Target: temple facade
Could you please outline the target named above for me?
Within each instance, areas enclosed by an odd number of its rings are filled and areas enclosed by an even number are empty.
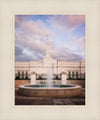
[[[15,62],[15,77],[16,81],[18,79],[28,79],[33,80],[33,84],[34,83],[34,79],[36,78],[36,80],[42,79],[46,79],[46,76],[49,69],[52,69],[53,74],[53,78],[56,79],[57,79],[61,80],[62,76],[63,75],[67,76],[64,78],[69,79],[85,79],[85,61],[60,61],[52,58],[50,54],[50,52],[48,36],[47,35],[46,49],[46,53],[43,59],[41,60],[36,61],[20,62]],[[35,78],[34,77],[35,74]]]

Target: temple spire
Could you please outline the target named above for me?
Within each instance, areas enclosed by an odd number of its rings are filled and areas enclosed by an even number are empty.
[[[46,57],[50,57],[50,56],[49,43],[48,35],[47,33],[47,37],[46,48]]]
[[[49,49],[49,44],[48,33],[47,36],[47,46]]]

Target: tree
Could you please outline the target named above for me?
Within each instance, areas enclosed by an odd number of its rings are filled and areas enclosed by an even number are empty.
[[[26,75],[25,79],[28,79],[28,74],[26,70]]]

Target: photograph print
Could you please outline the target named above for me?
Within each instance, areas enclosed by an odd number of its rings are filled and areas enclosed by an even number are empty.
[[[86,57],[85,50],[86,43],[85,26],[86,22],[85,19],[85,15],[78,15],[15,15],[15,34],[15,89],[15,105],[71,105],[85,105],[85,82],[86,84],[85,77],[85,55]]]

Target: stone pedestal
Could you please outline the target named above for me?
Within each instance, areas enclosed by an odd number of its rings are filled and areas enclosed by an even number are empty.
[[[67,77],[66,72],[62,72],[61,77],[61,83],[62,85],[66,85],[68,83],[66,82],[67,80],[66,81]]]
[[[30,84],[31,84],[35,85],[36,83],[36,74],[37,73],[33,72],[31,74],[31,80]]]

